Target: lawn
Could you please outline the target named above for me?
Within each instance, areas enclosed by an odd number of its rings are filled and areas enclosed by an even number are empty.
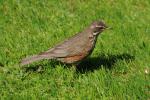
[[[46,99],[79,100],[90,100],[94,99],[107,100],[150,100],[150,0],[0,0],[0,100],[15,100]],[[98,38],[96,46],[91,56],[78,67],[69,66],[52,60],[48,61],[46,60],[34,63],[28,66],[20,67],[19,63],[22,58],[47,50],[65,39],[70,37],[79,32],[80,32],[95,20],[104,20],[107,25],[112,27],[114,29],[105,31]]]

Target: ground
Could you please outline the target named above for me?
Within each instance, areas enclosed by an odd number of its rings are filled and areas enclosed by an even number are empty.
[[[0,99],[17,99],[21,100],[32,99],[75,99],[79,100],[84,99],[121,100],[129,99],[130,100],[146,100],[150,99],[150,73],[149,75],[150,67],[150,0],[37,0],[0,0],[0,92]],[[20,68],[19,63],[21,59],[27,56],[39,53],[46,50],[49,48],[81,31],[92,22],[96,20],[103,20],[107,25],[112,27],[112,30],[108,30],[102,33],[99,37],[95,48],[91,56],[79,66],[77,67],[65,65],[55,61],[42,61]]]

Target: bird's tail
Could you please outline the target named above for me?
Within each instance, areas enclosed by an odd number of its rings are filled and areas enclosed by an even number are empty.
[[[22,59],[21,63],[19,64],[22,66],[29,64],[33,62],[45,59],[45,57],[41,55],[36,55]]]

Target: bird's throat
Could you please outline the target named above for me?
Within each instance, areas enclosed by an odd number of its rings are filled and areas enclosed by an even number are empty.
[[[100,33],[98,32],[94,32],[93,35],[95,36]]]

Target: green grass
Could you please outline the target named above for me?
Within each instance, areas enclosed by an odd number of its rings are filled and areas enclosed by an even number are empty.
[[[27,99],[68,99],[90,100],[92,99],[115,100],[123,100],[127,99],[132,100],[146,100],[150,99],[150,73],[149,75],[150,67],[150,0],[76,0],[0,0],[0,99],[20,99],[18,100]],[[68,67],[66,65],[62,65],[54,61],[43,61],[36,63],[34,63],[26,68],[20,68],[19,65],[20,60],[25,57],[31,55],[44,51],[67,38],[71,37],[76,33],[81,31],[94,20],[103,19],[109,26],[113,27],[113,30],[106,30],[98,39],[96,47],[94,51],[88,60],[84,62],[80,68]]]

